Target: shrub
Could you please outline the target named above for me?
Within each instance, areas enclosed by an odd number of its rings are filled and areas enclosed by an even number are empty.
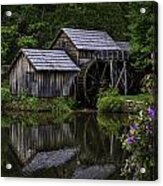
[[[1,88],[1,100],[2,104],[6,103],[10,103],[12,101],[12,97],[10,93],[10,90],[7,88]]]
[[[52,111],[55,115],[59,115],[66,114],[71,112],[73,107],[74,107],[74,102],[70,99],[67,98],[67,99],[63,97],[57,97],[59,98],[55,98],[53,101],[52,106]]]
[[[37,110],[39,103],[38,105],[39,101],[38,103],[38,98],[34,97],[28,97],[27,102],[28,106],[30,110]]]
[[[99,112],[121,112],[123,108],[124,100],[122,97],[108,96],[110,97],[105,97],[98,99],[97,104],[97,108]]]
[[[104,91],[99,92],[98,96],[97,94],[98,98],[113,96],[118,96],[119,94],[118,90],[115,88],[111,88],[109,89],[108,89]]]
[[[18,96],[13,99],[16,105],[17,108],[18,106],[18,109],[23,110],[37,110],[37,108],[39,104],[39,102],[38,98],[34,97],[31,97],[29,96],[24,92],[22,93]]]
[[[103,91],[105,92],[100,92],[98,95],[97,103],[96,106],[99,112],[121,112],[123,107],[124,100],[122,96],[120,96],[117,89],[111,89],[107,90]]]

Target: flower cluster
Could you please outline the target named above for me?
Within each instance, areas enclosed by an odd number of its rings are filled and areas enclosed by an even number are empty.
[[[154,160],[153,153],[154,149],[153,145],[154,135],[153,127],[155,114],[155,109],[151,106],[146,109],[142,110],[139,114],[140,115],[132,115],[129,119],[129,126],[125,129],[124,134],[123,134],[121,139],[122,143],[122,147],[126,152],[125,162],[124,166],[121,170],[121,176],[125,176],[127,180],[128,179],[149,180],[153,179],[151,178],[154,168]],[[140,169],[143,167],[147,168],[146,169],[146,174],[141,175]]]
[[[136,137],[137,130],[139,129],[137,124],[132,123],[131,125],[130,123],[130,129],[128,133],[126,135],[127,139],[126,137],[126,143],[128,144],[132,144],[138,141],[139,139],[140,138]]]
[[[153,107],[149,106],[147,110],[148,116],[153,119],[155,115],[155,111]]]

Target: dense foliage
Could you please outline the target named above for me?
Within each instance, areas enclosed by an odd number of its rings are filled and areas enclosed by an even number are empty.
[[[61,27],[67,27],[91,29],[95,29],[104,30],[108,32],[115,40],[130,40],[131,45],[132,57],[140,63],[144,63],[144,55],[154,52],[154,47],[156,44],[152,36],[156,36],[156,31],[154,26],[156,25],[156,18],[153,12],[156,11],[154,2],[138,2],[136,3],[101,3],[91,4],[87,3],[83,4],[67,4],[39,5],[14,5],[10,6],[6,5],[2,6],[2,64],[9,63],[15,54],[18,49],[22,47],[43,48],[48,48],[51,42],[54,38]],[[146,8],[146,12],[142,16],[139,9],[143,7]],[[9,18],[4,13],[9,10],[13,13]]]
[[[24,5],[2,6],[2,64],[10,64],[11,60],[15,54],[21,47],[44,48],[48,48],[55,37],[60,28],[65,27],[79,28],[104,30],[111,34],[112,37],[116,40],[126,40],[127,26],[128,25],[125,17],[128,7],[128,3],[105,3],[89,4],[64,4],[56,5],[58,4],[48,5]],[[7,17],[4,13],[9,10],[12,12],[12,17]]]
[[[151,65],[152,61],[151,58],[151,54],[156,54],[157,52],[157,16],[156,3],[155,5],[153,1],[149,2],[144,2],[130,3],[129,8],[128,16],[129,26],[128,25],[129,33],[128,31],[131,47],[131,56],[133,63],[131,64],[138,68],[144,68],[147,66]],[[140,13],[140,8],[145,8],[145,13]]]

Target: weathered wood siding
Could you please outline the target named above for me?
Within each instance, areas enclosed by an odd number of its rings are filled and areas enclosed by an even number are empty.
[[[28,91],[26,90],[27,86],[27,73],[34,73],[34,71],[35,71],[30,63],[29,64],[25,56],[22,53],[13,66],[10,72],[10,82],[11,92],[13,95],[18,94],[18,95],[22,93],[23,92]]]
[[[69,96],[70,94],[70,89],[72,85],[75,75],[73,72],[52,72],[54,73],[48,72],[39,72],[37,75],[37,87],[38,85],[37,96],[40,97],[45,97],[62,96]]]
[[[64,49],[77,64],[78,64],[79,54],[78,50],[76,48],[69,38],[68,37],[64,32],[61,32],[56,41],[53,45],[52,49]]]
[[[70,90],[75,77],[76,73],[72,72],[54,71],[36,71],[28,61],[25,56],[21,55],[18,59],[14,66],[12,68],[10,74],[10,81],[11,93],[14,95],[19,95],[24,92],[31,96],[44,97],[65,96],[69,96],[70,94]]]

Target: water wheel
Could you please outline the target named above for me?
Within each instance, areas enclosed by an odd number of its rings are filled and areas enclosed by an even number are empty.
[[[109,64],[108,62],[96,61],[91,61],[81,66],[81,70],[80,74],[78,78],[78,92],[80,92],[80,97],[84,97],[84,101],[88,104],[90,105],[94,105],[96,101],[97,97],[98,96],[96,96],[100,89],[104,89],[108,87],[109,87],[110,79],[110,71]]]

